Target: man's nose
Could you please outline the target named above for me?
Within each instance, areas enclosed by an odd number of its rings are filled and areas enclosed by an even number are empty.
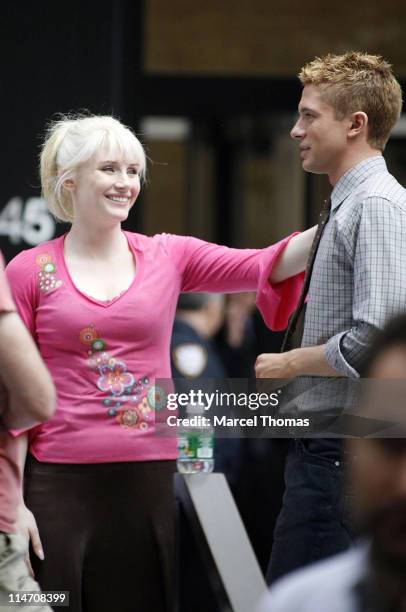
[[[290,133],[290,136],[294,139],[302,139],[304,135],[304,131],[301,125],[300,118],[294,125]]]

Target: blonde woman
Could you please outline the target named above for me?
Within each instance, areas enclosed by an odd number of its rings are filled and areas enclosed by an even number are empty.
[[[227,292],[257,290],[257,304],[269,326],[283,329],[297,299],[314,230],[286,239],[266,249],[231,249],[189,237],[162,234],[150,237],[120,229],[138,196],[147,166],[142,144],[129,129],[110,116],[66,118],[51,125],[42,151],[41,174],[43,193],[54,216],[72,224],[67,234],[18,255],[7,268],[20,314],[36,340],[44,360],[53,376],[58,392],[57,412],[52,420],[20,436],[21,464],[28,444],[25,483],[25,503],[20,508],[20,527],[32,538],[34,572],[44,590],[69,590],[71,612],[131,612],[158,612],[171,610],[174,565],[173,495],[172,486],[176,448],[174,439],[154,437],[154,410],[159,399],[153,381],[171,377],[169,347],[178,293],[192,291]]]

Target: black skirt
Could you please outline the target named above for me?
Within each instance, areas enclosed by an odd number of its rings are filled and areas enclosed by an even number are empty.
[[[157,461],[90,464],[52,464],[39,462],[30,455],[27,460],[25,478],[25,502],[36,518],[46,560],[41,561],[31,552],[31,558],[36,578],[43,590],[70,591],[70,612],[172,612],[175,578],[175,506],[173,488],[174,461]]]

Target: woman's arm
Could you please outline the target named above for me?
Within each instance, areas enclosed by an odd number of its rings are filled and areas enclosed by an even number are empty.
[[[249,291],[257,291],[256,304],[269,328],[278,331],[286,328],[289,317],[297,305],[303,282],[303,272],[312,237],[311,231],[303,234],[303,238],[295,240],[296,246],[290,248],[282,260],[281,254],[296,235],[291,235],[264,249],[236,249],[210,243],[191,237],[164,235],[163,240],[165,250],[174,264],[179,275],[179,287],[181,292],[199,292],[230,293]],[[274,280],[272,270],[281,258],[282,263]]]
[[[272,284],[276,284],[305,270],[312,243],[316,232],[317,226],[315,226],[293,237],[282,252],[273,268],[269,279]]]

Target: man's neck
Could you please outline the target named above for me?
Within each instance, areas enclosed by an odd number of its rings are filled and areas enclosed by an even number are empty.
[[[368,147],[367,149],[355,150],[350,152],[335,169],[328,173],[330,184],[334,187],[335,185],[344,174],[356,166],[361,162],[376,156],[382,156],[382,151]]]

